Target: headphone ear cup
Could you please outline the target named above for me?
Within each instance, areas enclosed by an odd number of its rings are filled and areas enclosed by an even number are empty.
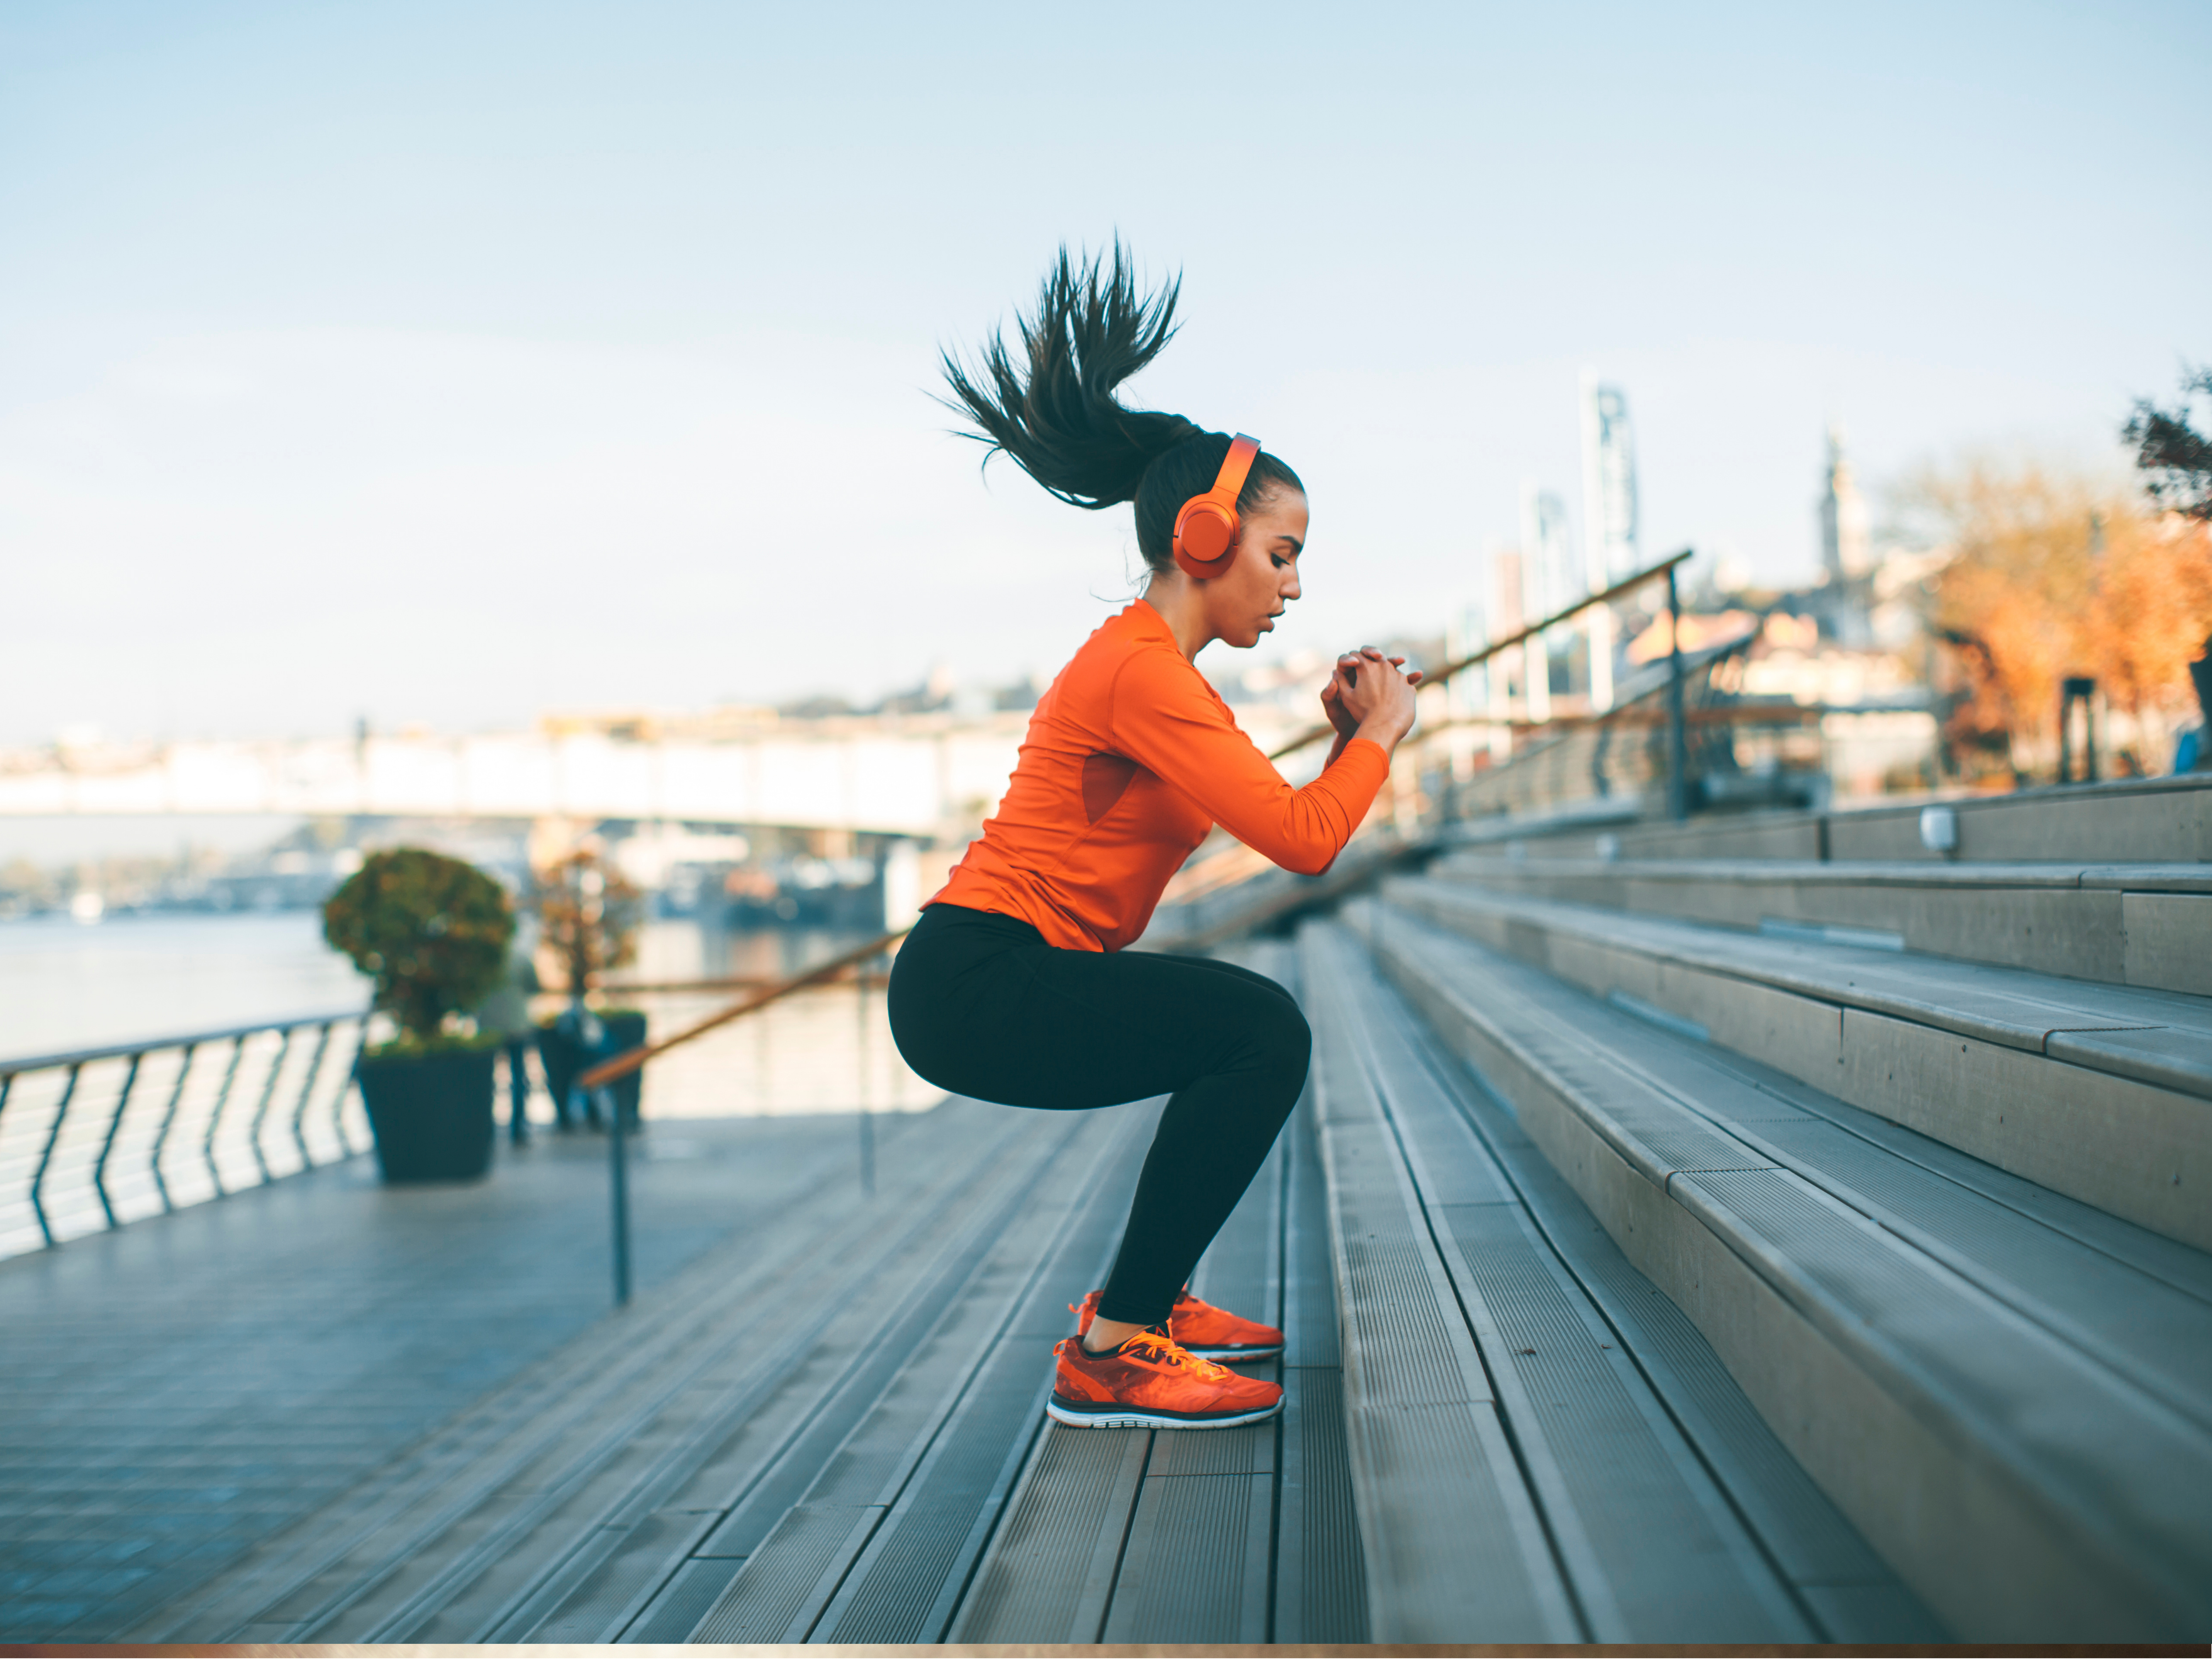
[[[1224,574],[1227,556],[1232,551],[1239,526],[1236,511],[1211,498],[1200,497],[1187,503],[1176,523],[1172,550],[1176,563],[1187,574],[1200,579]]]

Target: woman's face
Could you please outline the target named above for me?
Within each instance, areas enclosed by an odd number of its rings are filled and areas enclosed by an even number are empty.
[[[1301,491],[1279,488],[1267,495],[1255,510],[1243,516],[1235,558],[1226,574],[1206,580],[1201,589],[1212,635],[1237,648],[1250,648],[1272,628],[1287,604],[1301,595],[1297,567],[1309,530],[1308,501]]]

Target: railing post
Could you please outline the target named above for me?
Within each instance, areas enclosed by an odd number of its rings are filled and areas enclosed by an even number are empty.
[[[94,1185],[110,1231],[118,1225],[105,1182],[105,1170],[135,1085],[143,1056],[142,1052],[131,1055],[126,1074],[118,1094],[118,1102],[94,1170]]]
[[[203,1158],[216,1196],[228,1196],[228,1191],[223,1186],[215,1156],[215,1145],[222,1115],[232,1091],[241,1061],[247,1035],[242,1032],[234,1042],[230,1062],[226,1071],[210,1119],[203,1147]]]
[[[1670,628],[1669,678],[1668,691],[1668,817],[1679,823],[1688,817],[1689,795],[1684,695],[1685,674],[1680,638],[1681,616],[1676,565],[1668,566],[1665,577]]]
[[[879,954],[906,931],[902,929],[835,957],[808,972],[782,981],[667,1037],[603,1060],[580,1072],[573,1088],[586,1092],[607,1115],[610,1131],[610,1179],[616,1301],[619,1306],[629,1299],[631,1280],[625,1126],[617,1114],[610,1085],[621,1076],[635,1072],[657,1056],[753,1012],[798,989],[825,982],[866,957]]]
[[[612,1242],[614,1301],[617,1307],[627,1305],[631,1297],[631,1269],[626,1142],[628,1136],[611,1086],[602,1086],[594,1091],[598,1106],[608,1115],[610,1158],[611,1218]]]
[[[262,1145],[263,1127],[280,1078],[283,1066],[287,1059],[295,1029],[287,1025],[283,1030],[278,1054],[271,1060],[270,1072],[249,1128],[250,1142],[263,1182],[266,1185],[272,1178]]]
[[[357,1036],[353,1057],[349,1065],[344,1082],[332,1097],[331,1124],[334,1138],[349,1156],[359,1150],[353,1147],[343,1129],[343,1109],[349,1092],[359,1087],[359,1070],[366,1048],[371,1018],[374,1012],[373,1006],[360,1016]]]
[[[307,1066],[305,1079],[292,1115],[291,1133],[301,1158],[302,1170],[313,1167],[313,1161],[304,1135],[304,1118],[324,1062],[335,1022],[326,1020],[320,1025],[319,1038]],[[344,1145],[341,1135],[340,1145]]]
[[[174,1206],[161,1170],[161,1158],[167,1137],[180,1105],[198,1044],[194,1042],[184,1045],[180,1066],[161,1124],[153,1144],[149,1166],[166,1214],[173,1212]]]
[[[2082,712],[2084,741],[2082,745],[2083,781],[2096,783],[2099,776],[2094,702],[2096,681],[2091,677],[2070,676],[2062,678],[2059,715],[2057,781],[2062,784],[2075,782],[2071,736],[2073,711],[2077,702]]]
[[[81,1074],[81,1065],[71,1065],[30,1187],[30,1198],[46,1245],[52,1246],[55,1242],[42,1200],[42,1185]]]

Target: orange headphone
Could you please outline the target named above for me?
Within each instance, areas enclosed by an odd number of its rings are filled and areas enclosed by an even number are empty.
[[[1234,438],[1212,490],[1188,500],[1180,509],[1174,525],[1172,551],[1176,564],[1188,574],[1200,579],[1225,574],[1241,524],[1236,505],[1252,464],[1262,447],[1258,440],[1238,433]]]

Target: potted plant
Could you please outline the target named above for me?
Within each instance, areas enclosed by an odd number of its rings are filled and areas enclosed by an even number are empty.
[[[500,979],[516,921],[507,895],[496,881],[467,863],[416,848],[373,853],[324,905],[325,939],[375,981],[375,1006],[398,1024],[397,1038],[363,1051],[357,1073],[385,1180],[393,1182],[470,1180],[485,1174],[492,1150],[494,1061],[501,1041],[498,1033],[479,1033],[462,1012],[479,1002]]]
[[[635,960],[636,932],[643,911],[640,892],[605,863],[599,844],[592,839],[534,875],[530,897],[543,947],[558,963],[572,1005],[559,1018],[538,1027],[538,1043],[560,1128],[571,1127],[569,1091],[574,1077],[599,1061],[645,1043],[647,1016],[635,1009],[590,1009],[586,1000],[606,973]],[[626,1127],[636,1124],[642,1077],[635,1072],[611,1086],[616,1109]],[[600,1121],[596,1102],[584,1102],[584,1120],[595,1126]]]

